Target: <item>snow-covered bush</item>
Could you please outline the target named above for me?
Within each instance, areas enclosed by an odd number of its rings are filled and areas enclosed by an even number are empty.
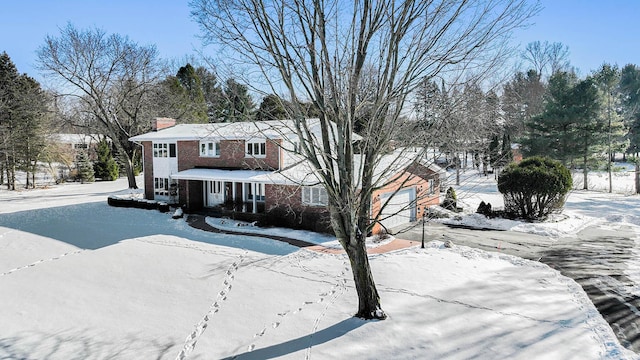
[[[544,157],[530,157],[517,164],[512,163],[498,176],[498,189],[504,198],[505,210],[506,214],[513,217],[533,220],[546,218],[551,212],[562,210],[567,194],[572,186],[572,178],[570,172],[561,162]]]

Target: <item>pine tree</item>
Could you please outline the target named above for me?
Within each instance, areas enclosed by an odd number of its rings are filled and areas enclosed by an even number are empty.
[[[566,166],[580,164],[586,177],[589,167],[595,163],[604,151],[607,139],[606,124],[599,115],[600,107],[599,94],[593,79],[578,80],[574,73],[560,72],[553,75],[549,82],[549,88],[545,97],[546,103],[543,113],[535,117],[528,124],[528,130],[522,142],[526,156],[544,155],[560,161]]]
[[[109,181],[113,181],[117,179],[119,174],[119,168],[115,160],[112,155],[110,146],[108,142],[103,138],[98,144],[97,149],[97,160],[94,164],[94,169],[95,177],[104,180]]]
[[[248,92],[247,86],[239,83],[232,79],[228,79],[225,85],[224,93],[225,93],[226,102],[224,110],[224,122],[232,122],[247,121],[251,120],[255,106],[251,96]]]
[[[77,175],[81,183],[88,182],[95,182],[95,176],[93,167],[85,151],[79,151],[77,159],[77,170],[78,174]]]
[[[264,97],[256,113],[256,121],[263,121],[272,120],[285,119],[289,117],[287,112],[285,108],[285,102],[278,95],[270,94]]]

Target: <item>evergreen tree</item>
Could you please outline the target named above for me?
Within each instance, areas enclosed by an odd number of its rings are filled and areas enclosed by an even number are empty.
[[[196,73],[199,77],[201,82],[203,96],[206,103],[208,120],[210,123],[222,121],[224,109],[226,103],[223,90],[218,82],[218,78],[215,74],[204,67],[200,67],[196,68]]]
[[[627,138],[630,142],[626,152],[635,155],[634,159],[636,169],[635,174],[635,192],[640,194],[640,158],[638,155],[640,151],[640,68],[633,64],[628,64],[621,70],[621,74],[619,87],[622,97],[622,113],[627,129]]]
[[[193,122],[208,122],[207,107],[204,96],[201,79],[191,64],[187,64],[178,70],[176,77],[179,83],[186,101],[185,106],[188,110],[188,121]]]
[[[634,64],[628,64],[621,69],[619,88],[622,96],[621,106],[622,104],[622,113],[628,130],[627,135],[629,142],[627,153],[636,154],[640,153],[640,68]]]
[[[545,155],[561,161],[564,165],[572,163],[575,156],[575,145],[576,139],[575,128],[577,119],[570,109],[571,92],[577,81],[575,74],[566,72],[560,72],[550,77],[548,90],[545,95],[545,105],[542,113],[533,117],[527,124],[526,133],[522,140],[523,150],[526,156]]]
[[[286,119],[290,117],[287,112],[285,107],[287,104],[278,95],[270,94],[264,97],[256,113],[256,121],[264,121],[271,120]]]
[[[6,173],[7,189],[11,190],[15,190],[17,161],[16,156],[16,149],[15,128],[17,124],[17,91],[19,75],[15,66],[6,52],[3,52],[0,56],[0,151],[2,168]]]
[[[599,115],[600,105],[598,90],[592,78],[579,81],[574,73],[558,72],[550,78],[548,91],[545,97],[546,103],[543,113],[533,118],[528,124],[528,130],[525,137],[522,141],[524,151],[527,156],[544,155],[560,161],[566,166],[581,164],[585,178],[589,168],[597,162],[605,148],[607,138],[606,125]],[[587,186],[586,179],[584,183]]]
[[[224,93],[226,101],[223,112],[223,120],[226,122],[232,122],[247,121],[251,120],[253,111],[255,107],[251,96],[248,92],[247,86],[239,83],[232,79],[228,79],[225,84]]]
[[[84,151],[79,151],[76,162],[77,162],[77,176],[81,183],[88,182],[95,182],[95,176],[93,167],[86,152]]]
[[[35,187],[35,174],[37,165],[43,154],[46,145],[45,136],[45,122],[47,118],[47,97],[36,81],[25,74],[20,75],[8,55],[4,52],[0,57],[0,162],[2,162],[1,170],[6,171],[8,189],[15,190],[16,184],[16,170],[26,171],[26,188]]]
[[[106,139],[102,139],[98,144],[97,149],[97,160],[93,165],[95,177],[100,179],[109,181],[113,181],[117,179],[119,174],[119,168],[117,163],[112,155],[111,148],[109,144]]]

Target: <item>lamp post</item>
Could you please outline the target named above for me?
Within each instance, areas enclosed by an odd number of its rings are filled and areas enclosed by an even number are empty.
[[[426,206],[423,210],[422,217],[422,235],[421,248],[425,249],[425,229],[426,211]]]

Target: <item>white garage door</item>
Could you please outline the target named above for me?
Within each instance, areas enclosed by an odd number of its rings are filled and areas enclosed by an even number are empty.
[[[398,192],[389,200],[389,198],[394,192],[385,193],[380,196],[381,206],[388,202],[380,217],[381,223],[387,230],[415,220],[415,188],[409,188]]]

